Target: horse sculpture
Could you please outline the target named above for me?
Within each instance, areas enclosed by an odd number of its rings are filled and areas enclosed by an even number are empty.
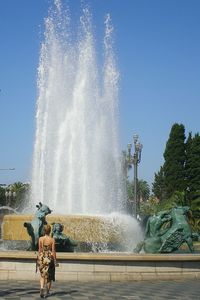
[[[192,237],[192,231],[190,226],[187,220],[187,215],[189,211],[189,207],[188,206],[185,206],[181,207],[176,207],[172,208],[170,214],[172,219],[171,220],[171,226],[167,232],[163,235],[163,241],[161,249],[161,252],[171,252],[179,249],[182,244],[186,243],[190,251],[190,252],[194,252],[193,242]]]
[[[27,250],[33,250],[33,251],[38,249],[38,245],[39,237],[43,235],[43,228],[45,224],[47,224],[46,220],[46,216],[52,212],[49,208],[49,207],[39,202],[39,205],[35,205],[38,209],[35,214],[35,216],[31,223],[29,223],[25,222],[24,225],[27,229],[28,234],[31,236],[31,245],[29,249]]]
[[[175,207],[168,211],[162,211],[155,215],[149,218],[146,227],[144,240],[138,244],[134,251],[135,252],[140,252],[143,248],[146,253],[169,253],[178,250],[183,243],[186,243],[190,251],[193,252],[194,250],[192,238],[192,231],[189,224],[187,220],[187,215],[189,211],[189,207],[186,206],[182,207]]]

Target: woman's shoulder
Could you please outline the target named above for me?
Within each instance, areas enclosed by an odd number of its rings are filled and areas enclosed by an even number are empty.
[[[49,237],[45,236],[41,236],[39,239],[39,241],[45,241],[46,243],[46,241],[51,243],[55,242],[55,239],[53,237],[47,236]]]

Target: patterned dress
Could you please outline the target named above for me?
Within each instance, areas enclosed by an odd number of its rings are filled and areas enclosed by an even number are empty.
[[[47,282],[51,281],[55,281],[55,268],[54,259],[51,251],[49,246],[45,245],[43,245],[43,249],[42,252],[39,253],[38,258],[38,266],[40,271],[41,277],[46,278],[44,279],[48,281]]]

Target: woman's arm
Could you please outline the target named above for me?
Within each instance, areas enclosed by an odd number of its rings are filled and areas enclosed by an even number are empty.
[[[56,253],[55,240],[56,239],[52,238],[52,256],[53,254],[55,265],[56,263]]]
[[[42,250],[42,237],[40,237],[39,240],[39,250],[38,251],[39,253],[42,252],[43,248]]]

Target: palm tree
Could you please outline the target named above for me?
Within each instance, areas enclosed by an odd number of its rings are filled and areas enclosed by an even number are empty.
[[[149,199],[150,193],[150,188],[148,183],[144,180],[138,180],[138,198],[140,202],[145,202]]]
[[[20,209],[21,208],[22,208],[25,202],[28,197],[29,192],[30,188],[30,184],[29,183],[15,182],[7,187],[7,191],[8,190],[12,192],[11,205],[11,207]]]
[[[150,188],[148,183],[144,180],[138,180],[137,185],[137,198],[139,202],[139,203],[144,202],[145,202],[149,199],[150,195]],[[128,209],[132,214],[132,207],[131,203],[133,203],[134,199],[134,182],[132,181],[127,180],[127,186],[128,204]]]

